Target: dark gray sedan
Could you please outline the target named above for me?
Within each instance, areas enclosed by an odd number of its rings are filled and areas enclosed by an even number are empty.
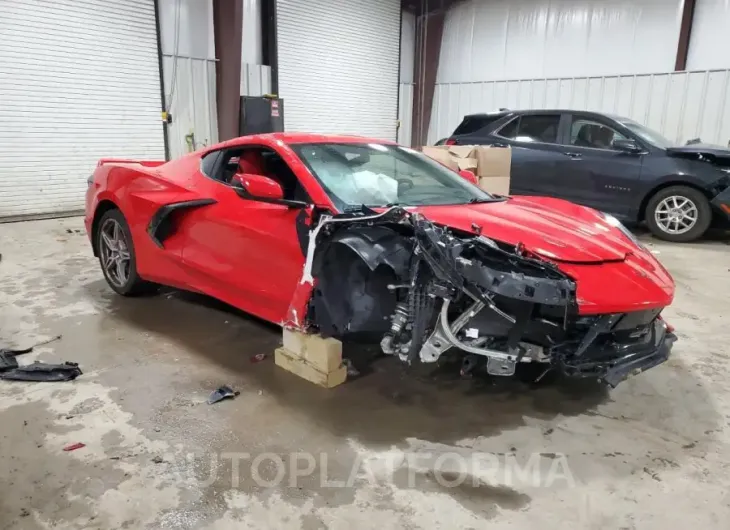
[[[541,195],[561,198],[609,213],[624,222],[635,223],[645,221],[654,236],[670,241],[683,242],[698,239],[711,225],[730,227],[730,201],[726,201],[730,188],[730,149],[700,144],[677,146],[654,131],[630,119],[592,112],[565,110],[533,110],[505,111],[493,113],[468,115],[444,143],[468,145],[510,145],[512,149],[511,193],[518,195]]]

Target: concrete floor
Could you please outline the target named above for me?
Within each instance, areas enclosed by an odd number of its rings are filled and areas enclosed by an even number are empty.
[[[0,529],[70,528],[276,529],[515,528],[726,528],[730,513],[730,246],[721,241],[684,245],[663,244],[647,239],[677,280],[676,303],[664,313],[680,335],[671,362],[632,379],[610,392],[592,385],[555,381],[533,388],[515,380],[460,380],[450,372],[408,371],[393,359],[378,359],[369,373],[333,390],[322,390],[276,368],[270,359],[252,364],[251,355],[272,352],[280,337],[278,330],[202,297],[172,292],[145,299],[123,299],[107,288],[83,232],[81,218],[0,225],[0,345],[22,347],[61,333],[64,337],[19,360],[78,361],[85,373],[73,383],[0,383]],[[206,405],[208,393],[223,383],[241,391],[235,400]],[[80,441],[87,447],[64,453],[62,448]]]

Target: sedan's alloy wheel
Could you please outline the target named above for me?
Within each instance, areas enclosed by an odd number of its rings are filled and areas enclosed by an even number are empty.
[[[676,195],[672,195],[662,200],[657,206],[654,213],[656,223],[660,229],[669,234],[676,235],[683,234],[691,230],[697,223],[699,216],[698,208],[692,200],[686,197]]]

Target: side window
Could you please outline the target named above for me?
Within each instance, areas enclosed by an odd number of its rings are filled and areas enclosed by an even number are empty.
[[[575,117],[574,116],[571,124],[569,144],[578,147],[585,147],[601,149],[612,149],[614,140],[625,140],[626,137],[608,126],[593,120]]]
[[[517,117],[508,123],[499,130],[497,134],[502,137],[510,139],[514,139],[518,135],[519,125],[521,117]]]
[[[234,148],[223,151],[220,161],[217,166],[215,175],[210,175],[216,180],[218,180],[225,184],[230,185],[233,175],[238,171],[240,159],[244,149],[240,148]]]
[[[226,185],[230,185],[234,175],[238,173],[244,173],[260,175],[276,181],[282,188],[284,199],[311,202],[305,190],[292,170],[276,151],[270,148],[249,146],[233,148],[209,154],[204,157],[201,163],[201,169],[205,175]]]
[[[209,153],[204,156],[201,161],[201,172],[207,176],[213,178],[213,172],[215,168],[217,162],[221,154],[221,150],[217,150]]]
[[[269,149],[261,149],[261,167],[263,171],[263,175],[268,177],[279,183],[283,191],[283,198],[287,200],[297,200],[307,202],[312,202],[308,194],[289,165],[276,151]]]
[[[242,148],[232,148],[209,153],[201,160],[201,171],[207,176],[224,184],[230,184],[233,175],[238,171],[241,155],[245,150]]]
[[[505,138],[520,142],[531,143],[535,142],[540,143],[557,143],[560,120],[560,114],[537,114],[535,115],[523,115],[510,122],[503,127],[498,134]]]
[[[496,121],[502,118],[504,115],[496,115],[492,116],[488,115],[476,115],[472,116],[466,116],[458,127],[454,130],[453,134],[454,136],[461,135],[468,135],[477,133],[482,131]]]

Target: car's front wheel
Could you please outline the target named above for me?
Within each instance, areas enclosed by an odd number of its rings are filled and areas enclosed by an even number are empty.
[[[131,296],[150,291],[153,286],[139,277],[136,266],[136,256],[129,227],[121,211],[114,209],[106,212],[99,221],[96,236],[99,259],[104,277],[111,288],[120,295]]]
[[[671,186],[658,191],[649,201],[646,208],[645,216],[648,227],[654,236],[667,241],[676,242],[687,242],[696,240],[704,234],[710,226],[712,218],[712,211],[708,200],[699,190],[686,186]]]

